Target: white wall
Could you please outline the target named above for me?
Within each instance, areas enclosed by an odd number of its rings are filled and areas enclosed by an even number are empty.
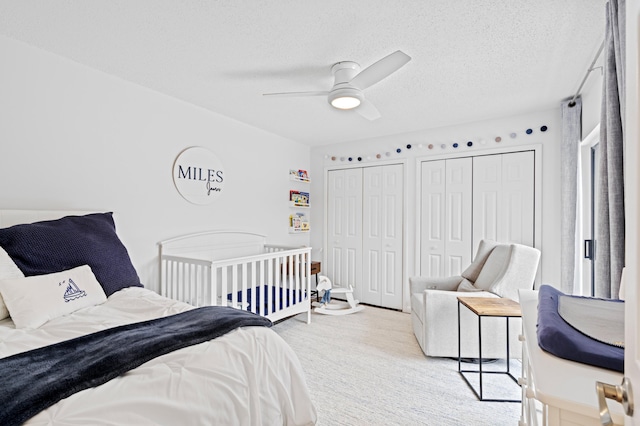
[[[311,188],[312,194],[323,194],[325,182],[321,178],[329,168],[373,165],[391,161],[404,161],[406,165],[407,200],[405,218],[408,230],[405,245],[406,254],[404,306],[408,310],[408,277],[416,274],[415,255],[416,240],[414,231],[416,226],[416,159],[465,152],[473,155],[515,146],[542,145],[542,197],[541,240],[535,245],[542,250],[541,269],[541,282],[559,285],[560,273],[560,154],[561,120],[559,104],[557,109],[518,116],[429,130],[396,136],[336,145],[317,147],[311,149],[311,173],[314,177]],[[324,207],[314,202],[311,209],[313,224],[311,243],[315,257],[320,259],[322,255],[325,215]],[[549,129],[543,133],[539,128],[545,124]],[[503,137],[500,143],[495,142],[496,135]],[[514,131],[518,136],[513,140],[509,135]],[[339,160],[352,156],[353,162]],[[461,146],[456,149],[451,147],[456,141]],[[530,135],[525,134],[528,127],[534,132]],[[468,141],[474,142],[471,148],[465,146]],[[436,146],[431,151],[427,148],[430,143]],[[443,143],[447,145],[446,150],[439,147]],[[403,151],[399,154],[395,153],[397,148]],[[376,154],[381,154],[381,159],[376,159]],[[362,162],[357,161],[358,156],[363,158]],[[411,150],[405,147],[411,143]]]
[[[127,247],[143,283],[154,290],[157,283],[157,242],[177,235],[209,229],[240,228],[267,234],[269,242],[296,245],[309,244],[309,234],[288,235],[289,168],[309,170],[309,147],[271,134],[81,65],[64,58],[0,36],[0,183],[0,208],[114,211],[119,235]],[[206,206],[193,205],[183,199],[175,189],[172,180],[173,161],[181,151],[189,146],[202,146],[211,150],[221,161],[225,170],[225,191],[219,199]]]
[[[557,283],[560,275],[559,246],[560,224],[559,171],[560,109],[345,144],[310,148],[303,145],[254,128],[16,41],[0,36],[0,54],[4,60],[0,72],[0,195],[0,208],[111,210],[116,212],[118,231],[127,246],[144,283],[154,289],[157,281],[156,243],[165,238],[206,229],[243,228],[267,234],[271,242],[295,245],[312,244],[314,259],[322,259],[324,212],[324,176],[328,167],[348,166],[348,162],[333,161],[325,156],[364,156],[362,165],[391,160],[406,161],[408,195],[405,219],[410,230],[416,223],[415,205],[416,158],[444,154],[438,144],[460,142],[458,150],[476,153],[505,146],[540,144],[543,148],[542,249],[542,282]],[[224,165],[227,178],[224,194],[210,206],[196,206],[182,199],[173,186],[171,168],[177,155],[188,146],[205,146],[217,155]],[[291,212],[286,201],[289,189],[299,189],[288,180],[289,168],[311,170],[311,235],[288,235],[287,218]],[[599,76],[593,75],[584,92],[583,127],[592,128],[599,102]],[[407,233],[405,279],[415,273],[414,257],[415,239],[411,231]],[[503,136],[502,145],[493,142],[496,135]],[[543,134],[538,129],[546,124],[550,129]],[[509,139],[510,132],[518,132],[517,139]],[[474,141],[474,148],[465,147],[468,140]],[[535,129],[532,135],[525,135],[526,128]],[[430,143],[437,145],[433,151],[425,147]],[[379,152],[383,159],[374,159]]]

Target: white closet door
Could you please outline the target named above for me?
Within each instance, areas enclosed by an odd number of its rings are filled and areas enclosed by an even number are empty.
[[[502,154],[479,157],[474,158],[473,189],[474,205],[473,230],[473,246],[476,251],[480,240],[485,239],[500,241],[498,233],[499,225],[502,184]]]
[[[402,309],[402,245],[403,165],[387,165],[389,166],[369,167],[364,169],[363,204],[363,281],[362,290],[358,296],[362,302],[380,306],[398,309]]]
[[[534,246],[534,216],[534,165],[535,157],[533,151],[522,152],[475,157],[473,165],[474,204],[473,227],[473,246],[475,251],[480,240],[484,238],[502,242],[511,242]]]
[[[535,242],[534,235],[535,224],[534,219],[534,206],[535,190],[534,171],[535,157],[533,151],[508,154],[502,154],[503,193],[501,209],[504,213],[504,221],[500,229],[499,236],[501,240],[533,246]]]
[[[459,275],[471,262],[472,252],[471,248],[472,236],[472,220],[473,208],[472,189],[473,169],[472,157],[446,160],[446,173],[447,197],[446,214],[447,222],[445,238],[445,263],[444,276]]]
[[[420,275],[434,277],[441,277],[457,275],[471,262],[471,255],[472,193],[472,158],[461,158],[448,160],[428,161],[422,163],[421,178],[421,211],[420,216],[421,224],[420,247],[421,252]]]
[[[328,172],[328,222],[327,237],[328,246],[326,272],[335,287],[344,287],[353,286],[356,291],[360,290],[362,275],[362,168],[331,171]]]
[[[422,162],[421,174],[420,247],[420,276],[439,277],[444,276],[445,252],[445,230],[446,224],[445,220],[446,192],[446,160],[439,161]]]

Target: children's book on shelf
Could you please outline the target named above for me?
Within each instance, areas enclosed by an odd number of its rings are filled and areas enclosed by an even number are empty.
[[[290,190],[290,199],[294,204],[304,206],[308,206],[310,202],[309,193],[307,192],[303,192],[294,190]]]
[[[298,213],[289,215],[289,226],[295,231],[309,231],[309,222],[307,216],[303,213]]]
[[[301,170],[290,169],[290,177],[295,180],[305,181],[309,181],[308,172],[305,170],[299,169]]]

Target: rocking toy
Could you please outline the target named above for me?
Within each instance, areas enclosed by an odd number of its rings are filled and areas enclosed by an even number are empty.
[[[316,287],[318,292],[324,290],[324,294],[320,302],[313,302],[314,312],[329,315],[346,315],[364,310],[364,306],[358,305],[358,301],[354,299],[352,285],[347,288],[332,288],[332,284],[328,277],[324,276],[320,276]],[[347,301],[331,301],[331,295],[339,295],[337,294],[346,296]]]

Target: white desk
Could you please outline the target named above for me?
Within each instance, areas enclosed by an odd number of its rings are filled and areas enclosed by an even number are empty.
[[[523,335],[523,416],[520,425],[537,425],[536,413],[534,407],[534,399],[542,403],[542,424],[551,426],[562,425],[573,425],[577,426],[600,425],[596,386],[596,381],[617,385],[621,383],[623,375],[620,373],[559,358],[544,351],[539,347],[536,333],[538,292],[531,290],[520,290],[520,303],[522,311]],[[622,406],[614,401],[607,401],[614,423],[624,425],[624,416]]]

